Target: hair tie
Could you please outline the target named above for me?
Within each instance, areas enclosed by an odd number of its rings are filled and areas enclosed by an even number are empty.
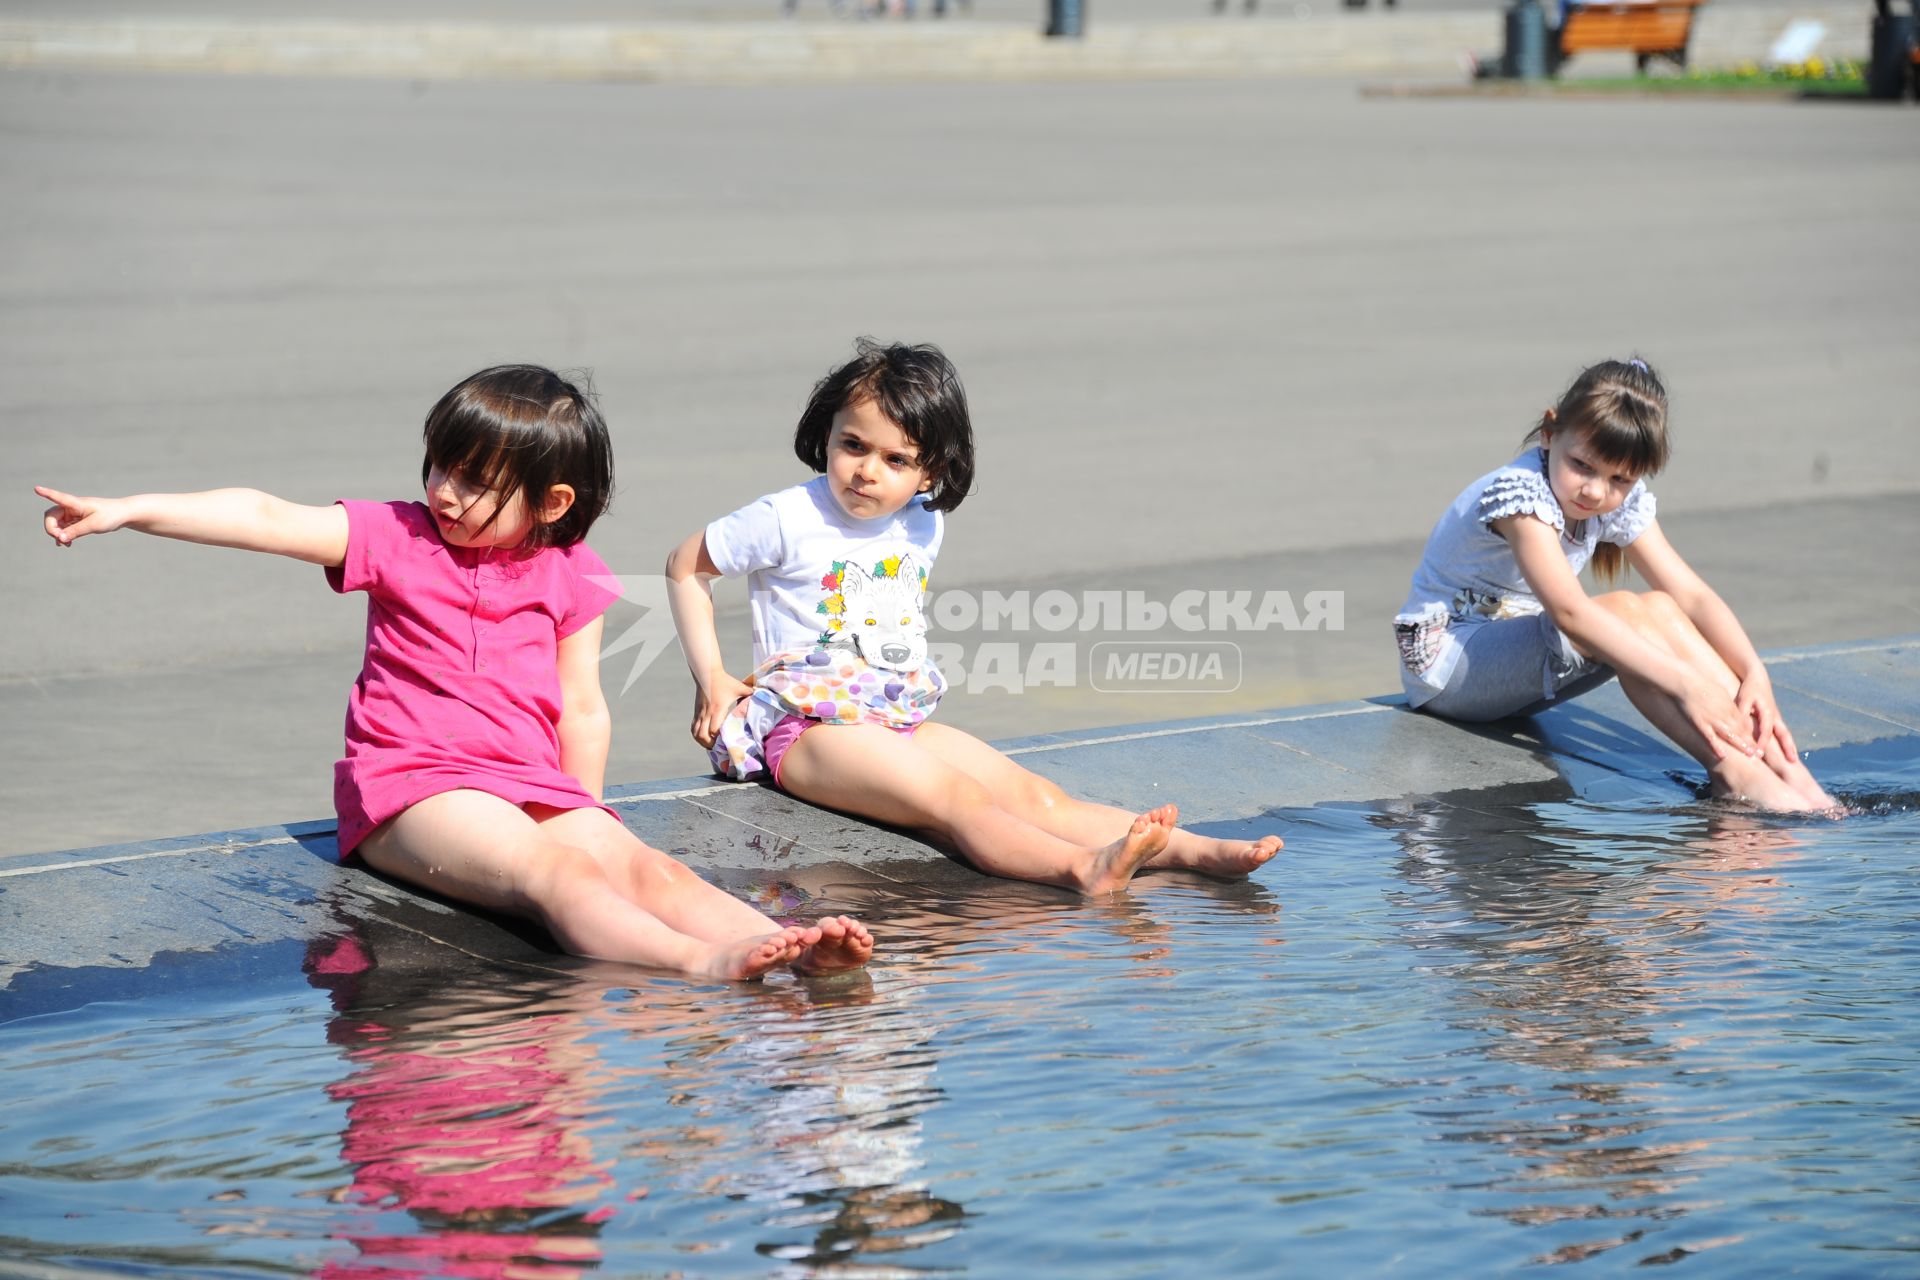
[[[1626,363],[1642,372],[1650,372],[1649,367],[1645,361],[1638,358],[1632,358]]]

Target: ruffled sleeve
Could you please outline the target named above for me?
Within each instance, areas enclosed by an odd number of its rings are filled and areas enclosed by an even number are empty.
[[[1626,546],[1635,541],[1655,520],[1656,503],[1654,495],[1646,489],[1645,481],[1637,482],[1618,508],[1600,518],[1598,535],[1600,541]]]
[[[1481,524],[1488,525],[1497,520],[1518,515],[1532,514],[1558,531],[1565,531],[1564,516],[1544,476],[1537,470],[1519,464],[1496,472],[1479,496],[1477,516]]]

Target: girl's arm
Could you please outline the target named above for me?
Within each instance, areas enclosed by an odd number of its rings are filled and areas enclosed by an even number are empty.
[[[602,797],[611,733],[610,715],[600,681],[599,658],[605,618],[598,617],[558,642],[558,672],[563,708],[557,728],[561,771],[576,779],[597,801]]]
[[[671,552],[666,564],[669,600],[678,635],[696,684],[695,709],[691,728],[693,737],[704,747],[711,748],[726,715],[741,698],[751,695],[751,688],[725,671],[715,626],[710,582],[722,575],[710,557],[703,531],[697,531]]]
[[[80,497],[37,485],[34,492],[55,504],[44,515],[45,530],[60,546],[70,546],[80,537],[127,528],[177,540],[278,554],[331,568],[343,564],[348,542],[348,519],[345,509],[336,505],[321,507],[294,504],[257,490],[227,489],[188,494],[149,494],[120,498]]]
[[[1702,678],[1676,658],[1642,638],[1631,626],[1589,598],[1559,546],[1559,531],[1533,515],[1518,515],[1493,521],[1491,527],[1509,541],[1524,577],[1554,623],[1582,652],[1654,687],[1674,699],[1717,758],[1724,758],[1729,747],[1749,756],[1759,753],[1743,715],[1722,689]]]
[[[1733,611],[1703,579],[1688,565],[1665,537],[1655,520],[1625,549],[1630,565],[1654,588],[1671,596],[1740,682],[1735,705],[1754,727],[1759,742],[1775,737],[1789,761],[1798,762],[1797,748],[1778,711],[1767,670]]]

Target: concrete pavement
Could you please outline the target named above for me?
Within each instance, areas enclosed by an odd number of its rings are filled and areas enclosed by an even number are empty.
[[[1413,800],[1432,809],[1476,805],[1477,798],[1524,785],[1564,798],[1653,809],[1691,806],[1702,771],[1650,733],[1614,685],[1533,719],[1468,729],[1409,712],[1390,698],[1131,726],[1105,732],[1043,735],[1002,744],[1020,762],[1087,798],[1134,809],[1176,800],[1185,825],[1207,832],[1277,831],[1298,846],[1310,844],[1316,806]],[[278,950],[337,930],[339,920],[375,916],[416,937],[427,962],[549,968],[575,964],[526,927],[452,907],[337,862],[330,823],[312,823],[0,859],[0,995],[13,1017],[203,981],[240,982],[285,960]],[[738,890],[776,883],[798,892],[812,915],[849,909],[863,884],[892,878],[965,887],[977,874],[912,837],[815,808],[759,785],[688,778],[616,789],[608,796],[632,831]],[[1780,705],[1815,773],[1836,788],[1896,761],[1907,777],[1920,750],[1920,637],[1768,654]],[[1286,853],[1259,877],[1284,881]]]
[[[1268,590],[1345,592],[1345,630],[1248,637],[1244,686],[1186,703],[1072,687],[954,696],[942,716],[990,738],[1370,696],[1393,688],[1385,627],[1430,521],[1463,482],[1499,461],[1583,360],[1638,349],[1666,371],[1674,394],[1675,462],[1658,483],[1663,524],[1767,646],[1867,639],[1915,630],[1920,597],[1889,557],[1914,543],[1920,476],[1910,334],[1920,137],[1906,111],[1794,103],[1375,101],[1335,81],[758,87],[397,81],[17,71],[1,75],[0,364],[12,394],[0,419],[0,487],[12,495],[8,624],[0,641],[0,852],[62,848],[325,817],[345,689],[357,669],[362,610],[301,566],[123,535],[57,553],[38,531],[34,481],[104,493],[253,484],[300,501],[405,496],[416,482],[418,423],[437,394],[477,366],[508,358],[594,368],[620,450],[621,492],[593,542],[619,573],[650,574],[687,530],[799,475],[783,441],[806,390],[859,332],[941,341],[965,375],[981,435],[981,488],[953,518],[935,589]],[[685,676],[671,651],[616,703],[615,782],[693,773]]]

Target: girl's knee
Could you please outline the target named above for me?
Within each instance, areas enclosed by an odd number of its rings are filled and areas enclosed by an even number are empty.
[[[1629,624],[1636,625],[1644,621],[1647,612],[1646,603],[1640,594],[1632,591],[1620,590],[1601,594],[1593,597],[1594,602]]]
[[[1644,640],[1666,651],[1672,650],[1667,640],[1672,614],[1679,613],[1678,607],[1666,593],[1654,591],[1644,593],[1618,591],[1599,596],[1596,600],[1629,626]]]
[[[620,854],[633,881],[651,891],[675,891],[701,878],[690,867],[673,857],[636,839]]]
[[[526,855],[521,880],[524,894],[533,903],[542,905],[583,892],[600,892],[610,888],[606,870],[590,850],[545,836],[536,839]]]
[[[1050,813],[1055,812],[1071,801],[1064,789],[1050,779],[1028,772],[1021,780],[1021,798],[1027,806],[1039,811]]]
[[[1665,591],[1649,590],[1641,595],[1644,609],[1649,616],[1663,624],[1673,624],[1677,623],[1691,625],[1690,619],[1675,598]]]
[[[971,775],[959,769],[949,769],[942,788],[944,807],[951,813],[993,805],[995,801],[987,788]]]

